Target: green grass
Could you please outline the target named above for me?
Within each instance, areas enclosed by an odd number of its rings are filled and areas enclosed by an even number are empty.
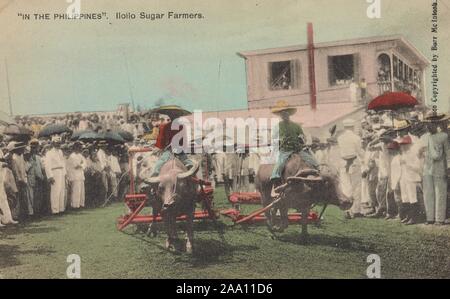
[[[310,226],[310,245],[302,245],[299,240],[300,227],[296,224],[273,240],[264,226],[242,227],[232,227],[230,221],[222,216],[218,229],[211,222],[195,224],[195,251],[193,255],[169,253],[163,247],[165,237],[163,233],[152,239],[130,227],[124,232],[116,231],[115,219],[125,211],[123,204],[118,203],[108,207],[70,213],[66,215],[46,218],[38,221],[0,229],[0,278],[66,278],[66,259],[69,254],[78,254],[81,258],[81,274],[83,278],[364,278],[368,264],[365,260],[369,254],[378,254],[381,258],[381,273],[383,278],[450,278],[450,227],[437,228],[420,226],[407,227],[395,221],[368,219],[345,220],[338,208],[328,208],[322,227]],[[215,196],[216,208],[229,208],[222,188],[217,188]]]

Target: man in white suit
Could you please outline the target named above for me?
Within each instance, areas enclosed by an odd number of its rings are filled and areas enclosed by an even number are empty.
[[[447,162],[447,153],[449,149],[447,133],[442,130],[440,133],[437,126],[447,123],[449,118],[446,114],[429,113],[425,119],[429,133],[424,136],[424,140],[425,161],[423,169],[423,177],[424,199],[427,222],[429,224],[443,225],[446,219],[447,205],[447,171],[448,167]]]
[[[361,138],[354,132],[355,122],[351,119],[346,119],[343,123],[344,131],[337,139],[341,162],[340,168],[341,186],[345,195],[349,197],[353,197],[353,204],[351,209],[346,214],[346,218],[353,218],[357,216],[362,216],[361,205],[361,163],[363,155]]]
[[[60,150],[61,142],[61,137],[56,135],[52,137],[52,148],[48,151],[45,156],[45,170],[48,181],[51,186],[50,197],[51,210],[54,215],[65,211],[65,207],[66,178],[66,160],[61,149]]]
[[[71,185],[70,200],[71,207],[77,209],[84,206],[85,202],[85,186],[84,182],[85,180],[84,171],[86,167],[85,163],[85,159],[81,153],[82,149],[82,145],[80,142],[76,142],[73,146],[73,152],[69,156],[67,163],[67,178]]]

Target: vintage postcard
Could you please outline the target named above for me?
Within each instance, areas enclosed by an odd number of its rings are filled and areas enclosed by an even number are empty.
[[[450,153],[449,149],[450,89],[450,0],[319,0],[35,0],[0,0],[0,279],[56,278],[65,279],[177,279],[170,293],[208,296],[216,294],[274,294],[278,290],[270,279],[391,279],[450,278]],[[219,279],[214,284],[189,282],[183,279]],[[241,283],[239,279],[267,279],[267,283]],[[220,279],[236,279],[236,283],[220,283]]]

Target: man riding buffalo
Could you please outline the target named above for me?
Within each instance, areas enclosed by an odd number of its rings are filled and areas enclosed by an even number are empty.
[[[176,217],[182,215],[186,215],[186,232],[187,236],[186,249],[187,252],[192,252],[193,242],[193,223],[195,204],[197,197],[197,185],[191,178],[196,175],[199,165],[190,160],[182,149],[182,145],[179,141],[187,142],[187,138],[182,126],[175,128],[172,127],[172,122],[181,116],[189,114],[189,112],[177,106],[167,106],[158,108],[156,113],[168,115],[172,121],[160,126],[156,144],[160,155],[154,166],[153,170],[149,178],[145,179],[144,182],[150,186],[147,190],[152,201],[153,211],[154,218],[160,211],[166,228],[167,236],[166,247],[169,249],[175,249],[174,241],[177,237],[176,230]],[[155,234],[157,232],[152,224],[149,228],[149,233]],[[180,137],[177,144],[175,138]]]
[[[279,101],[276,106],[272,108],[272,112],[281,118],[281,120],[275,129],[272,135],[272,140],[278,144],[278,157],[272,172],[271,179],[273,190],[281,184],[281,175],[287,161],[293,153],[298,153],[307,165],[315,169],[317,169],[319,165],[312,154],[308,151],[303,149],[305,142],[305,136],[302,127],[298,124],[290,120],[290,116],[295,114],[298,110],[296,108],[290,107],[286,101]]]
[[[279,230],[281,231],[287,228],[289,220],[288,215],[289,208],[295,208],[301,212],[303,218],[302,235],[306,237],[307,225],[307,217],[312,205],[319,203],[337,205],[344,209],[351,206],[352,200],[342,192],[338,171],[327,165],[320,165],[304,145],[304,134],[302,128],[290,120],[290,116],[296,112],[295,108],[288,106],[286,102],[279,102],[271,111],[280,116],[282,120],[273,135],[275,140],[279,139],[279,147],[278,158],[275,165],[267,164],[261,164],[256,177],[256,186],[262,197],[262,204],[266,207],[265,212],[269,229],[275,228],[275,222],[278,218],[277,211],[281,212]]]

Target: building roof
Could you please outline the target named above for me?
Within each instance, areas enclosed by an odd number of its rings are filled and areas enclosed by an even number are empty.
[[[314,49],[323,48],[344,46],[355,45],[367,44],[380,42],[393,41],[398,41],[404,44],[404,46],[410,49],[424,65],[430,65],[430,61],[410,42],[402,35],[390,35],[388,36],[382,36],[361,38],[344,40],[327,42],[317,43],[314,44]],[[298,45],[283,47],[248,51],[238,52],[237,55],[241,57],[246,59],[251,56],[264,55],[279,53],[286,53],[291,52],[304,51],[308,49],[308,47],[305,43],[305,45]]]

